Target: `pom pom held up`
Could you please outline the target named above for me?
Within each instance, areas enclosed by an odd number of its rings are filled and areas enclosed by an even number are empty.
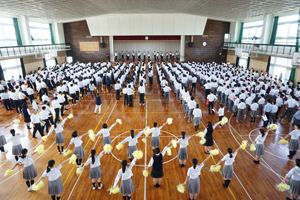
[[[250,149],[252,151],[256,151],[256,147],[255,144],[251,144]]]
[[[10,170],[6,170],[5,173],[4,177],[5,176],[10,175],[14,173],[14,170],[8,169]]]
[[[106,144],[104,147],[105,154],[106,153],[110,153],[112,149],[112,146],[110,144]]]
[[[244,149],[247,147],[247,141],[245,140],[241,142],[243,143],[239,146],[241,147],[239,148]]]
[[[223,117],[221,121],[221,124],[222,126],[228,122],[228,118],[227,117]]]
[[[211,156],[215,156],[219,154],[219,150],[217,149],[212,150],[210,152]]]
[[[167,120],[167,124],[170,124],[168,125],[172,124],[173,120],[173,118],[168,118]]]
[[[96,136],[93,131],[94,130],[89,130],[89,138],[93,141],[95,141],[95,136]]]
[[[141,159],[143,156],[143,152],[141,150],[137,150],[133,152],[132,155],[137,159]]]
[[[287,144],[288,142],[288,141],[282,138],[278,143],[279,144]]]
[[[150,132],[150,128],[148,127],[147,126],[144,133],[147,137]]]
[[[176,148],[177,146],[177,140],[175,139],[174,138],[171,142],[173,147]]]
[[[115,147],[119,150],[121,150],[123,148],[123,144],[121,143],[120,143]]]
[[[169,146],[167,149],[167,155],[170,156],[172,155],[171,148]]]
[[[204,137],[204,133],[202,132],[200,132],[195,135],[201,138]]]
[[[185,192],[185,186],[183,184],[179,184],[178,186],[177,184],[177,188],[178,192],[183,193]]]

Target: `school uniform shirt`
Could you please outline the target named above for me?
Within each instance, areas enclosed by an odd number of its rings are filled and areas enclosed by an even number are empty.
[[[2,100],[10,99],[9,98],[9,94],[7,93],[1,93],[0,96]]]
[[[62,122],[56,125],[56,129],[54,126],[55,125],[52,125],[48,134],[47,137],[54,131],[56,132],[54,133],[59,133],[63,131],[64,130],[63,127],[64,123],[66,122],[67,118],[65,118]]]
[[[211,89],[211,84],[209,83],[207,83],[204,85],[205,89]]]
[[[259,106],[257,103],[253,103],[253,105],[252,103],[250,109],[254,111],[258,111],[257,110]]]
[[[224,106],[223,108],[219,108],[219,111],[218,109],[219,116],[224,116]]]
[[[135,157],[128,167],[126,167],[126,169],[124,173],[122,172],[122,168],[120,169],[119,170],[116,178],[115,179],[113,187],[117,187],[116,186],[118,183],[120,178],[122,177],[122,180],[126,180],[130,179],[133,175],[132,170],[132,168],[135,164],[137,159]]]
[[[32,114],[30,118],[31,118],[31,122],[34,124],[36,124],[40,123],[40,115],[36,113],[37,114]]]
[[[295,99],[291,98],[289,99],[284,103],[288,105],[288,108],[293,108],[297,105],[297,101]]]
[[[144,94],[145,92],[145,87],[141,86],[139,86],[138,91],[139,93]]]
[[[95,161],[93,165],[92,163],[92,159],[90,156],[84,165],[83,167],[84,167],[90,164],[90,168],[95,168],[100,166],[101,165],[100,160],[100,159],[103,155],[103,153],[101,153],[97,156],[95,156]]]
[[[265,99],[263,98],[261,98],[258,100],[258,104],[264,104],[265,103]]]
[[[276,113],[278,111],[278,107],[276,105],[272,105],[272,108],[271,113]]]
[[[195,109],[196,105],[196,103],[193,99],[193,101],[190,101],[188,104],[189,109]]]
[[[253,100],[251,97],[247,97],[249,98],[246,98],[245,102],[247,105],[251,105]]]
[[[291,139],[298,139],[300,135],[300,130],[296,130],[296,129],[292,131],[288,134],[291,135]]]
[[[169,86],[165,86],[163,89],[164,92],[168,92],[172,90],[171,89]]]
[[[209,94],[207,97],[207,99],[210,101],[208,102],[212,102],[218,98],[213,94]]]
[[[287,177],[292,179],[296,181],[300,181],[300,168],[297,166],[296,166],[290,170],[286,175]]]
[[[10,140],[12,142],[12,146],[16,146],[20,144],[21,144],[21,140],[19,140],[27,135],[24,134],[20,134],[18,135],[12,136],[7,140],[7,144]]]
[[[60,107],[60,102],[59,104],[58,100],[53,100],[51,103],[51,104],[54,110],[55,109],[56,109]]]
[[[50,100],[48,96],[44,95],[43,94],[42,99],[43,103],[45,101],[49,102]]]
[[[30,87],[28,88],[27,89],[27,94],[29,95],[33,95],[34,93],[33,89]]]
[[[19,161],[18,162],[19,164],[23,164],[24,166],[23,165],[24,168],[29,166],[33,164],[34,162],[31,155],[28,155],[24,158],[19,157]]]
[[[115,123],[113,124],[108,128],[104,128],[99,131],[96,135],[97,137],[99,135],[100,137],[102,133],[104,138],[105,137],[110,136],[110,135],[109,131],[117,124]]]
[[[132,88],[127,88],[127,92],[126,90],[127,95],[133,95],[133,91],[134,92]]]
[[[230,158],[230,154],[225,155],[221,160],[221,161],[225,161],[225,165],[232,165],[235,160],[235,158],[237,154],[236,152],[234,153],[232,153],[232,158]]]
[[[122,92],[124,95],[127,94],[127,88],[123,88]]]
[[[121,84],[115,84],[115,90],[120,90],[122,88]]]
[[[234,101],[235,95],[234,93],[230,93],[228,97],[230,100]]]
[[[245,109],[246,108],[246,104],[244,102],[240,102],[242,103],[239,103],[237,107],[239,108],[237,109]]]
[[[197,77],[193,77],[192,79],[192,83],[196,83],[197,81]]]
[[[27,97],[26,96],[24,93],[20,92],[19,93],[19,97],[18,95],[19,99],[20,100],[21,100]]]
[[[123,144],[127,142],[129,142],[128,146],[134,146],[138,143],[137,139],[138,140],[140,136],[144,133],[144,130],[142,131],[141,132],[134,136],[134,138],[133,138],[130,136],[124,139],[121,143]]]
[[[201,109],[197,108],[196,108],[193,110],[193,114],[194,118],[198,117],[202,117],[202,113]]]
[[[151,167],[153,165],[154,161],[153,156],[152,156],[149,162],[148,167]],[[162,156],[164,156],[166,152],[168,147],[164,147],[163,151],[161,152]],[[161,154],[156,154],[158,156]]]
[[[205,166],[204,165],[202,162],[201,164],[196,166],[194,170],[194,167],[193,166],[188,169],[187,176],[189,176],[190,179],[194,179],[198,178],[201,173],[201,169]]]
[[[60,171],[60,170],[62,167],[62,165],[59,165],[59,166],[51,168],[49,172],[47,174],[47,170],[45,170],[42,176],[43,178],[47,176],[49,181],[53,181],[57,179],[62,175]]]
[[[256,144],[263,144],[268,134],[268,132],[266,132],[264,137],[263,137],[260,135],[257,136],[255,140],[256,142]]]
[[[188,146],[188,142],[191,137],[185,137],[185,139],[182,138],[177,141],[177,143],[181,144],[180,145],[180,148],[184,148]]]
[[[163,126],[159,126],[161,127],[155,127],[151,128],[149,133],[152,133],[152,137],[156,137],[160,135],[161,134],[160,131],[161,130]]]
[[[81,146],[82,142],[83,143],[81,139],[82,139],[82,136],[78,136],[80,137],[72,138],[70,141],[70,145],[72,144],[76,145],[74,146],[77,147]]]

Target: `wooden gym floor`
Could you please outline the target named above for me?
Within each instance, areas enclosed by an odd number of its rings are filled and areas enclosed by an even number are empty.
[[[66,163],[61,170],[64,190],[61,195],[63,200],[72,199],[122,199],[121,194],[111,195],[107,191],[113,184],[118,170],[122,167],[119,160],[128,159],[126,154],[127,144],[119,151],[114,147],[121,141],[129,135],[129,130],[133,129],[137,132],[147,126],[152,127],[154,122],[158,122],[158,126],[162,125],[169,117],[173,118],[173,124],[167,125],[162,129],[161,144],[161,149],[169,143],[171,139],[180,138],[181,131],[185,131],[189,135],[196,134],[193,124],[184,119],[184,113],[179,100],[175,100],[173,91],[170,95],[170,104],[164,104],[158,84],[156,72],[155,72],[153,85],[148,84],[146,88],[146,106],[140,106],[138,92],[134,97],[134,107],[132,108],[123,105],[123,96],[120,101],[116,101],[114,90],[107,94],[100,93],[103,102],[101,114],[94,114],[94,99],[89,95],[65,112],[65,118],[69,113],[74,113],[74,118],[65,123],[63,132],[67,145],[71,138],[71,133],[75,130],[81,135],[92,129],[97,133],[102,127],[102,123],[113,124],[118,118],[122,119],[122,125],[117,124],[110,132],[112,137],[113,155],[104,155],[100,161],[103,174],[102,181],[103,186],[101,190],[92,190],[91,181],[88,177],[89,165],[81,175],[76,175],[76,166]],[[286,144],[278,144],[280,137],[290,132],[291,128],[289,124],[283,121],[275,132],[270,132],[265,142],[265,152],[262,163],[258,165],[253,163],[253,154],[249,149],[241,150],[237,156],[234,166],[235,177],[231,182],[230,186],[227,190],[222,186],[223,180],[220,173],[209,172],[209,167],[219,161],[229,146],[235,150],[243,140],[253,140],[258,134],[258,130],[262,122],[251,124],[248,116],[243,123],[237,123],[235,118],[226,109],[225,114],[230,121],[223,128],[214,130],[214,148],[219,149],[222,154],[209,159],[202,170],[200,177],[200,194],[196,199],[285,199],[289,192],[278,192],[274,187],[290,169],[294,167],[294,163],[287,158],[288,150]],[[134,175],[132,178],[135,188],[132,199],[137,200],[146,199],[150,200],[171,199],[188,199],[190,195],[179,193],[176,188],[178,184],[184,182],[188,168],[192,166],[191,159],[196,157],[200,162],[208,156],[204,152],[204,146],[199,144],[199,137],[194,137],[189,141],[188,152],[189,158],[184,168],[179,167],[179,163],[176,157],[178,149],[172,148],[172,156],[164,155],[164,175],[161,188],[155,188],[151,177],[144,178],[142,174],[143,166],[149,162],[152,155],[149,138],[146,144],[139,139],[138,148],[144,152],[144,158],[137,161],[137,165],[132,170]],[[13,175],[4,176],[5,171],[15,164],[14,158],[11,154],[11,143],[4,146],[9,152],[5,155],[0,155],[0,200],[29,199],[33,200],[44,199],[50,199],[47,187],[47,179],[45,179],[45,186],[39,192],[28,192],[26,184],[22,177],[23,166],[17,166]],[[32,134],[23,122],[23,116],[16,114],[15,110],[8,112],[1,106],[0,113],[1,127],[15,119],[21,119],[21,124],[12,125],[3,132],[7,139],[10,135],[8,131],[12,128],[16,129],[16,132],[28,134],[26,138],[22,138],[22,145],[33,152],[37,144],[42,140],[38,134],[38,139],[32,139]],[[48,160],[53,159],[59,164],[68,158],[58,154],[56,145],[54,143],[54,134],[53,132],[47,142],[42,142],[45,146],[45,154],[37,154],[33,156],[35,166],[39,178],[46,168]],[[200,130],[203,131],[209,120],[214,124],[219,121],[217,115],[208,115],[208,110],[204,98],[204,89],[198,85],[194,100],[199,104],[203,114]],[[95,148],[98,153],[103,150],[101,137],[93,142],[86,135],[83,139],[83,145],[86,155],[83,162],[87,159],[91,150]],[[299,152],[294,158],[299,157]],[[74,146],[70,148],[73,152]]]

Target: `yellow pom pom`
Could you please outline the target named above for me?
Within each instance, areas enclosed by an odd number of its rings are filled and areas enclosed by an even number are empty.
[[[290,190],[290,186],[284,183],[281,183],[276,185],[276,189],[281,192],[282,192]]]
[[[177,189],[180,193],[184,193],[185,191],[185,186],[183,184],[179,184],[177,187]]]
[[[143,173],[144,177],[148,177],[149,173],[148,170],[144,169],[146,170],[143,170]]]
[[[104,147],[105,154],[106,153],[110,153],[112,149],[112,146],[110,144],[106,144]]]
[[[175,139],[174,138],[171,142],[173,147],[176,148],[177,146],[177,140]]]
[[[195,135],[201,138],[204,137],[204,133],[202,132],[199,132],[199,133]]]
[[[40,182],[31,186],[31,187],[34,191],[38,191],[39,190],[43,187],[44,187],[44,185],[43,181],[40,181]]]
[[[211,165],[210,170],[210,172],[217,172],[221,169],[221,165]]]
[[[115,147],[119,150],[121,150],[123,148],[123,144],[121,143],[120,143]]]
[[[145,143],[146,143],[146,139],[144,138],[141,140]]]
[[[89,137],[92,141],[96,141],[95,140],[96,135],[94,134],[93,130],[89,130],[88,133],[89,131]]]
[[[250,150],[252,151],[256,151],[256,147],[255,144],[251,144]]]
[[[277,124],[271,124],[270,127],[271,130],[276,130],[277,128]]]
[[[146,129],[144,133],[147,137],[150,132],[150,127],[146,127]]]
[[[278,143],[279,144],[287,144],[288,142],[288,141],[282,138]]]
[[[227,117],[223,117],[221,121],[221,125],[223,125],[227,123],[228,122],[228,118]]]
[[[78,174],[78,175],[82,173],[84,169],[82,168],[84,167],[79,167],[78,169],[77,167],[76,174]]]
[[[168,147],[167,150],[167,155],[170,156],[171,156],[172,152],[170,147]]]
[[[76,161],[77,157],[74,153],[69,160],[69,164],[74,164],[72,165],[76,164]]]
[[[5,176],[10,175],[14,173],[14,170],[8,169],[10,170],[6,170],[5,173],[4,177]]]
[[[173,118],[168,118],[167,120],[167,124],[170,124],[168,125],[172,124],[173,120]]]
[[[146,100],[146,96],[144,96],[144,100]]]
[[[121,119],[117,119],[116,122],[120,124],[122,124],[122,120]]]
[[[112,194],[116,194],[120,192],[120,188],[117,186],[115,187],[113,187],[108,190],[110,192],[110,196]]]
[[[66,150],[63,152],[63,156],[67,156],[73,153],[72,152],[71,150]]]
[[[143,152],[141,150],[137,150],[133,152],[132,155],[137,159],[141,159],[143,156]]]
[[[59,109],[63,108],[61,107],[63,106],[59,106]]]
[[[21,120],[17,119],[12,122],[15,124],[17,124],[21,122],[19,121]]]
[[[43,141],[47,141],[48,137],[47,136],[43,136],[42,139]]]
[[[219,150],[217,149],[213,149],[215,150],[211,150],[210,153],[212,156],[215,156],[219,154]]]
[[[52,115],[52,118],[55,119],[55,117],[56,116]]]
[[[62,96],[65,96],[65,94],[62,94]]]
[[[39,145],[35,150],[34,152],[36,152],[40,154],[44,153],[44,145]]]
[[[204,145],[206,143],[206,139],[204,138],[200,140],[200,144]]]
[[[246,140],[241,142],[243,143],[240,145],[241,150],[242,149],[245,149],[247,146],[247,141]]]
[[[80,92],[79,97],[82,97],[82,94]]]
[[[73,118],[73,114],[71,114],[73,113],[69,114],[68,119],[72,119]]]

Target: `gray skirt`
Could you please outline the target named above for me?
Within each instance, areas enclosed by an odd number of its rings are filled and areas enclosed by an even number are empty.
[[[55,142],[56,144],[60,144],[65,142],[65,140],[63,136],[62,132],[58,132],[60,133],[56,133],[55,136]]]
[[[91,179],[97,179],[102,177],[102,172],[100,166],[92,168],[90,168],[89,177]]]
[[[187,188],[187,193],[194,194],[199,194],[200,192],[200,181],[199,177],[195,179],[193,179],[189,178],[189,180]]]
[[[132,194],[134,190],[134,186],[132,181],[131,178],[130,179],[124,180],[121,181],[120,193],[123,194]]]
[[[103,137],[102,144],[104,146],[107,144],[111,144],[111,140],[110,136],[105,136],[107,137]]]
[[[297,196],[300,195],[300,181],[296,181],[296,180],[291,179],[288,181],[288,186],[289,184],[290,188],[289,192],[292,194]]]
[[[37,177],[37,172],[34,166],[33,165],[29,165],[31,166],[24,167],[23,172],[23,179],[28,180],[32,180]]]
[[[255,144],[256,149],[253,153],[258,156],[260,156],[264,154],[264,144]]]
[[[222,171],[221,175],[222,175],[223,178],[228,179],[233,178],[233,165],[224,165]]]
[[[127,149],[127,156],[129,157],[133,157],[132,153],[137,150],[137,146],[136,145],[134,146],[128,146]]]
[[[187,160],[188,158],[187,147],[183,147],[185,148],[179,148],[179,151],[177,157],[179,160]]]
[[[74,152],[74,153],[77,157],[77,159],[81,159],[85,157],[85,153],[82,146],[77,146],[79,147],[75,147]]]
[[[62,182],[60,178],[57,179],[52,181],[48,181],[48,194],[52,196],[57,194],[61,194],[63,191],[64,190]]]
[[[288,143],[288,149],[294,151],[298,150],[299,148],[299,140],[297,139],[290,139]]]
[[[23,148],[21,144],[14,146],[12,146],[12,155],[16,155],[14,156],[20,155]]]
[[[151,138],[150,146],[155,147],[161,146],[160,145],[160,137],[158,136],[154,137]]]
[[[232,107],[233,112],[237,112],[238,111],[238,107],[235,105],[233,105],[233,109]]]
[[[250,115],[252,117],[256,117],[257,115],[257,110],[251,110]]]
[[[193,120],[193,124],[196,126],[201,124],[201,117],[194,117]]]
[[[0,146],[4,146],[7,142],[6,143],[6,139],[4,135],[1,135],[0,138]]]

